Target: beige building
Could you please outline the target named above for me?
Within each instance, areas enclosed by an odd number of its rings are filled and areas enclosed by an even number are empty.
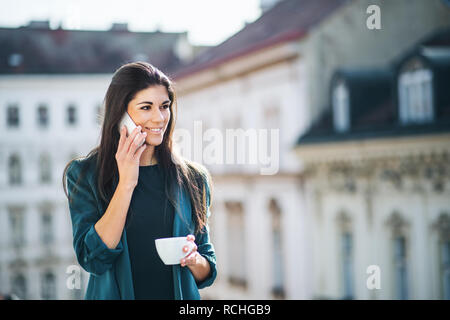
[[[450,95],[447,90],[450,80],[450,28],[433,33],[392,61],[388,69],[339,69],[331,81],[330,105],[319,120],[299,139],[297,150],[300,159],[305,163],[304,180],[308,211],[311,217],[314,249],[314,288],[317,296],[329,298],[382,299],[450,299]]]
[[[334,270],[335,241],[327,236],[328,229],[317,227],[317,218],[309,198],[311,189],[309,175],[305,175],[303,157],[297,158],[293,151],[297,138],[307,132],[328,107],[330,82],[337,68],[352,66],[365,67],[386,67],[391,60],[403,53],[423,36],[449,23],[450,12],[442,1],[401,1],[380,3],[381,17],[381,30],[372,30],[367,27],[369,1],[292,1],[286,0],[275,5],[257,20],[221,44],[206,51],[185,68],[175,74],[179,100],[179,126],[186,129],[197,142],[197,148],[207,149],[223,140],[221,156],[209,158],[200,152],[187,150],[197,161],[202,161],[213,175],[215,190],[211,221],[211,233],[218,257],[219,274],[215,285],[203,291],[203,297],[225,299],[255,298],[259,299],[284,298],[288,299],[341,298],[346,296],[341,284],[341,272]],[[220,161],[236,147],[225,144],[227,130],[231,134],[240,129],[245,138],[246,156],[252,152],[259,153],[255,145],[274,143],[274,139],[260,140],[253,137],[262,130],[279,129],[279,147],[272,156],[255,164]],[[359,298],[376,298],[381,296],[369,292],[365,286],[347,296]],[[262,174],[261,170],[269,164],[278,169],[270,174]],[[358,285],[363,284],[367,276],[364,268],[364,274],[358,274]],[[355,226],[360,234],[365,232],[364,224]],[[353,211],[359,203],[346,202]],[[333,223],[323,216],[325,226]],[[344,221],[349,213],[342,211]],[[216,128],[222,135],[213,133]]]

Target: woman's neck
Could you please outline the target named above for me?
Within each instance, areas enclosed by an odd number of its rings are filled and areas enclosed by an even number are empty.
[[[140,162],[139,164],[140,166],[144,166],[153,165],[157,163],[157,160],[155,156],[154,158],[154,154],[155,146],[153,146],[147,145],[146,149],[143,152],[140,158]]]

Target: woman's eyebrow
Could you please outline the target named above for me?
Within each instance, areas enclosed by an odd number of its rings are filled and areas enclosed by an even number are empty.
[[[136,105],[145,104],[143,103],[153,105],[153,102],[149,101],[144,101],[139,103]],[[170,103],[170,100],[165,100],[167,101],[164,101],[161,105],[165,104],[166,103]]]

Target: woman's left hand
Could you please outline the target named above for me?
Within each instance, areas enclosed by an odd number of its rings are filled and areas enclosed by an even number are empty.
[[[187,238],[188,241],[192,241],[192,245],[193,247],[190,253],[186,257],[181,259],[180,263],[182,267],[189,266],[195,266],[201,263],[203,258],[197,251],[197,246],[194,241],[195,241],[195,239],[194,235],[188,235]],[[183,247],[183,252],[188,252],[189,248],[189,246],[187,245]]]
[[[194,278],[197,282],[202,281],[207,278],[210,273],[211,269],[210,265],[206,258],[197,252],[197,246],[194,241],[195,241],[195,237],[192,235],[188,235],[187,238],[188,241],[192,241],[193,247],[188,255],[180,261],[181,267],[187,266],[192,273]],[[187,245],[183,247],[183,252],[188,252],[190,246]]]

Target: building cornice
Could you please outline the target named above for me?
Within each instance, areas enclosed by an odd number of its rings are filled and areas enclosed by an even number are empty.
[[[291,41],[275,45],[253,53],[252,55],[246,55],[206,69],[202,70],[191,75],[180,78],[175,78],[176,86],[178,94],[185,94],[211,86],[221,82],[228,81],[234,78],[246,75],[246,74],[297,58],[300,54],[300,43]]]
[[[296,146],[295,151],[298,157],[305,163],[323,164],[330,163],[337,161],[354,161],[407,156],[411,156],[423,154],[444,153],[450,154],[450,132],[443,134],[413,135],[406,137],[396,137],[340,142],[334,142],[305,145]]]

